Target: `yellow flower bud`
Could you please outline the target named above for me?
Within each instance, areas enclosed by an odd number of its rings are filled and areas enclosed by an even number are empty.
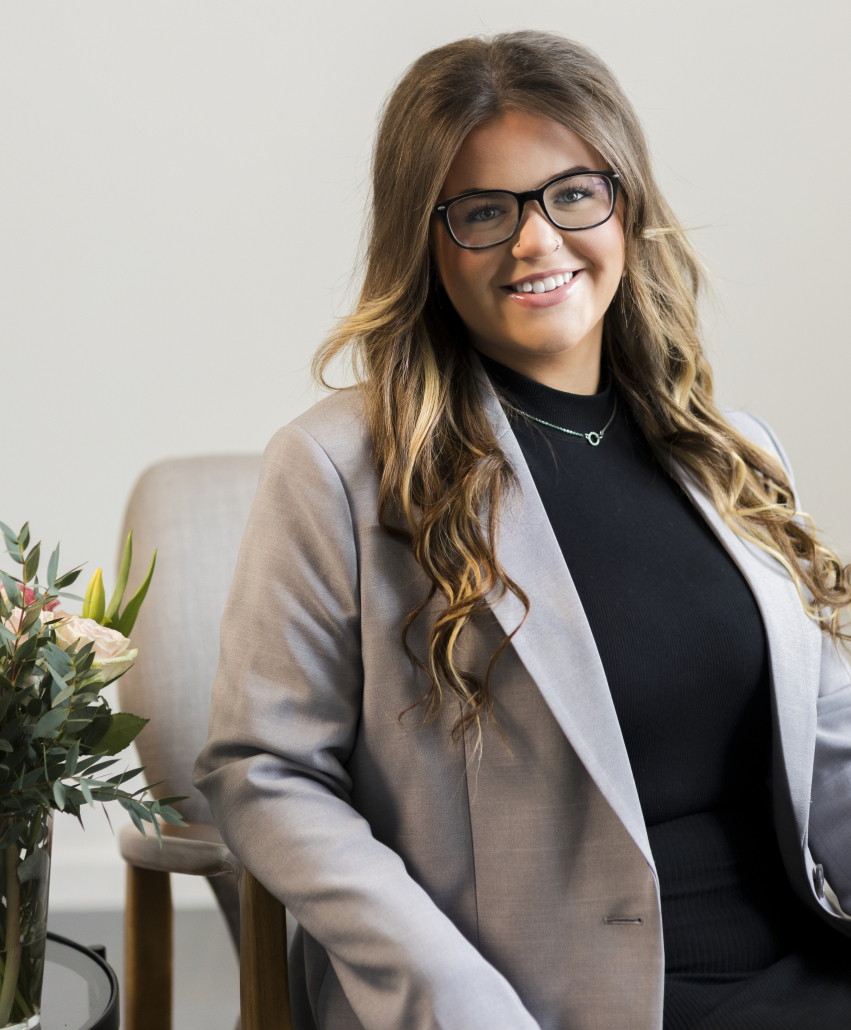
[[[100,624],[104,617],[105,607],[105,594],[102,576],[102,568],[97,568],[87,588],[82,613],[83,617],[92,619]]]

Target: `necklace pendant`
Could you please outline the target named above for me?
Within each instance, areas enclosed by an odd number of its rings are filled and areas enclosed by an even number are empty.
[[[591,445],[595,447],[599,445],[602,439],[602,433],[593,432],[585,433],[585,438]]]

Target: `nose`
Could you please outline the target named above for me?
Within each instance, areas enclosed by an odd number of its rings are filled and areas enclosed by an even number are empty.
[[[558,231],[547,219],[537,202],[526,203],[519,228],[512,246],[512,255],[517,259],[528,259],[548,256],[560,248],[563,241]]]

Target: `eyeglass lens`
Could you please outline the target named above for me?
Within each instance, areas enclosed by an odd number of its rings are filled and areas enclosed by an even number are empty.
[[[447,215],[452,232],[458,242],[466,247],[477,248],[492,246],[507,240],[515,233],[518,221],[518,201],[512,194],[498,191],[458,199],[450,205]],[[544,193],[543,202],[547,213],[554,223],[562,228],[575,230],[594,227],[610,217],[613,206],[613,192],[610,181],[606,177],[583,173],[569,176],[552,183]]]

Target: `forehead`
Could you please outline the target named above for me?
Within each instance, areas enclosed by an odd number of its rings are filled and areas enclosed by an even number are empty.
[[[453,162],[441,193],[442,199],[472,190],[502,188],[520,192],[538,187],[551,178],[575,168],[603,170],[602,158],[594,148],[569,128],[547,117],[530,113],[510,111],[491,119],[468,134]]]

